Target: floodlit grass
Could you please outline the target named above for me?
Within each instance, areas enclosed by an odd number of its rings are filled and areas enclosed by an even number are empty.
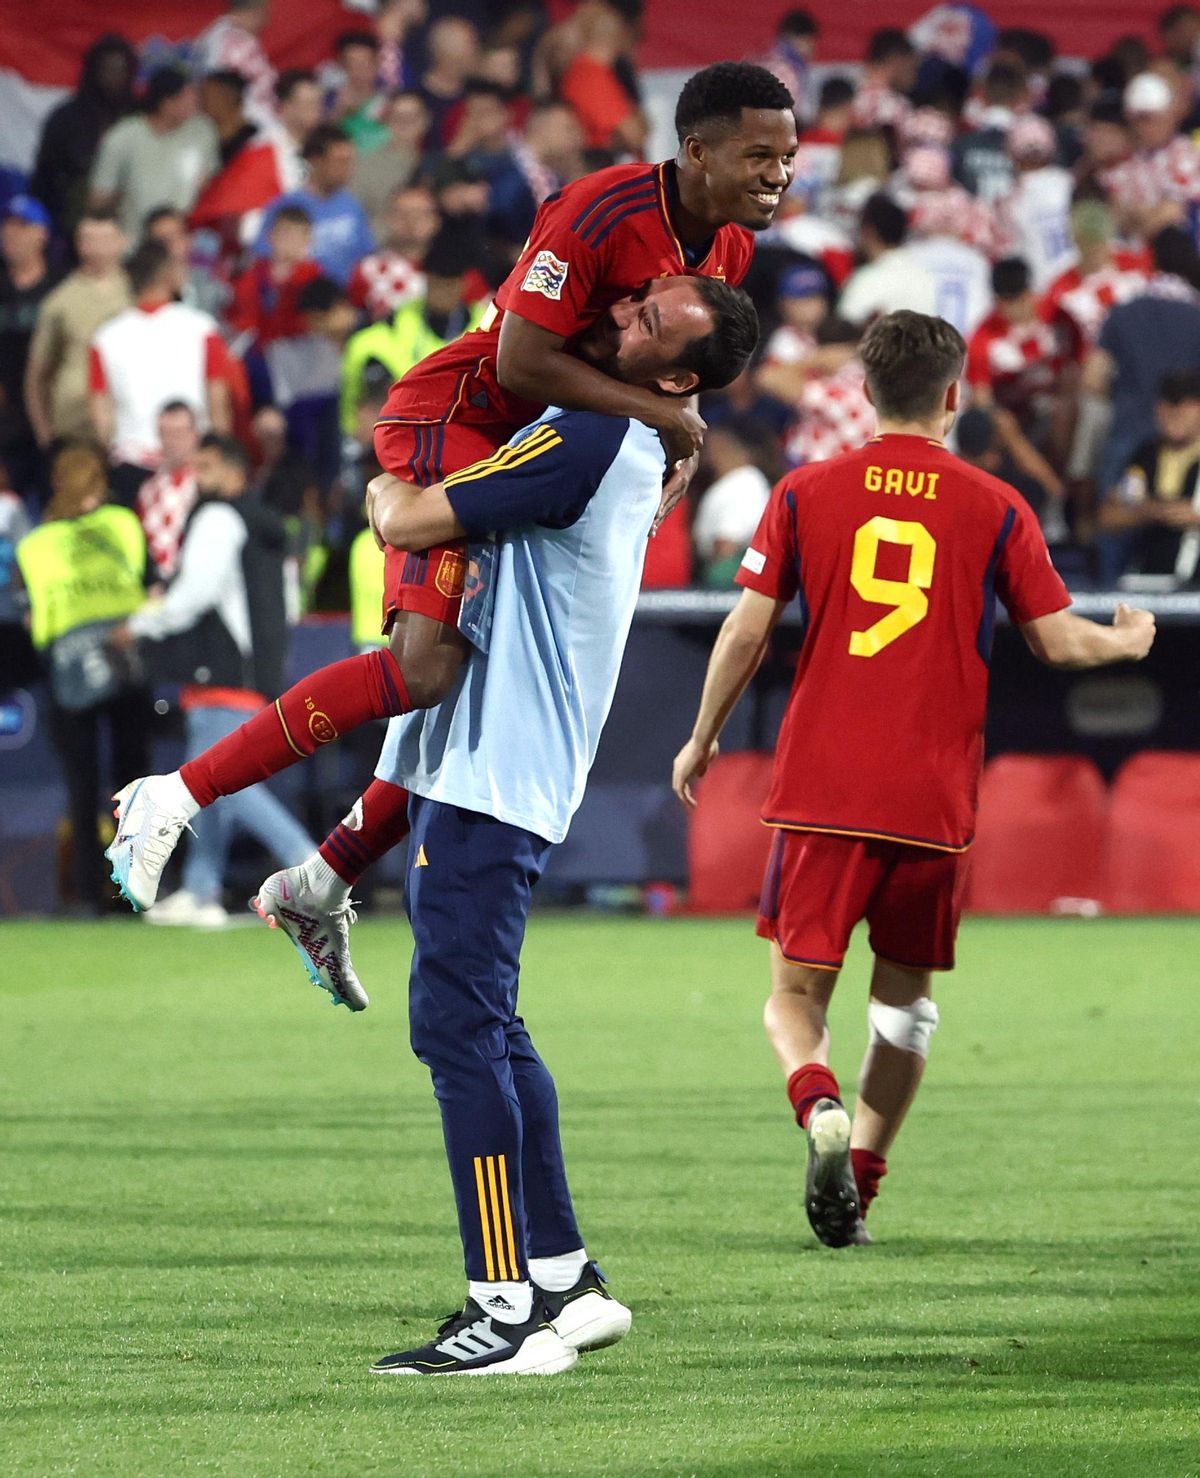
[[[942,1019],[924,1088],[870,1220],[878,1245],[833,1253],[813,1241],[801,1212],[802,1145],[758,1023],[767,960],[747,921],[630,921],[558,916],[533,921],[522,987],[527,1020],[560,1082],[568,1157],[587,1242],[636,1316],[631,1338],[554,1379],[389,1381],[366,1373],[372,1357],[417,1341],[462,1297],[461,1265],[438,1121],[426,1076],[406,1045],[407,929],[398,921],[359,925],[355,951],[374,1003],[364,1017],[329,1008],[283,942],[257,929],[209,935],[136,925],[5,924],[7,974],[0,991],[0,1466],[6,1474],[457,1475],[986,1474],[1200,1474],[1200,1269],[1195,1210],[1199,921],[977,922],[965,926],[959,972],[938,982]],[[865,1035],[865,952],[859,942],[835,1002],[835,1066],[851,1085]]]

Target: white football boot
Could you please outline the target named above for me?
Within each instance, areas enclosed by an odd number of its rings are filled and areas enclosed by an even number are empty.
[[[182,834],[199,808],[191,799],[177,774],[149,776],[133,781],[114,796],[116,835],[104,854],[112,864],[112,880],[136,912],[148,910],[155,904],[163,872]]]
[[[276,872],[263,883],[250,905],[269,926],[283,932],[297,949],[311,982],[330,994],[335,1005],[343,1004],[353,1011],[365,1010],[370,1000],[355,972],[349,949],[349,927],[358,920],[347,889],[333,894],[312,887],[308,863]]]

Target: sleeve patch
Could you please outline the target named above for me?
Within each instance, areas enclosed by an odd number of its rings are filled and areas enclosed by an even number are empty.
[[[560,301],[567,276],[569,263],[561,260],[550,250],[542,250],[537,253],[522,282],[521,291],[537,293],[551,300]]]
[[[753,574],[761,574],[765,568],[766,560],[766,555],[749,546],[742,559],[741,564]]]

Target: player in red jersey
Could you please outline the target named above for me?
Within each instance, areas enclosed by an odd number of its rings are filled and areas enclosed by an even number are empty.
[[[610,372],[619,342],[628,369],[634,334],[655,345],[664,329],[652,286],[657,279],[693,274],[740,284],[752,259],[753,233],[769,226],[793,173],[796,133],[791,94],[769,71],[745,63],[717,63],[692,76],[681,92],[675,115],[680,148],[674,161],[607,168],[567,186],[539,209],[529,241],[481,327],[421,362],[393,388],[377,426],[375,444],[385,475],[372,486],[426,486],[489,457],[550,404],[641,420],[659,431],[675,469],[664,491],[664,506],[683,494],[705,427],[689,399],[659,394]],[[383,653],[351,658],[315,674],[188,766],[188,788],[200,806],[275,772],[357,724],[437,704],[454,683],[466,649],[456,625],[467,570],[464,544],[413,554],[386,550],[385,615],[391,646]],[[349,890],[364,870],[407,834],[407,791],[377,778],[308,863],[267,880],[288,889],[295,911],[305,914],[304,945],[321,978],[353,978],[348,946]],[[581,337],[606,318],[610,353]]]
[[[793,598],[805,607],[807,631],[778,741],[773,781],[763,819],[776,830],[757,931],[773,943],[766,1029],[786,1077],[789,1098],[808,1139],[807,1212],[815,1233],[830,1246],[870,1240],[861,1221],[886,1169],[886,1156],[918,1087],[937,1013],[930,997],[932,971],[953,968],[963,854],[972,840],[996,596],[1002,601],[1036,657],[1055,667],[1079,668],[1145,657],[1155,636],[1153,616],[1121,606],[1110,628],[1074,616],[1031,509],[1011,487],[951,455],[941,443],[956,413],[965,346],[956,330],[939,318],[901,310],[880,319],[868,330],[861,352],[880,434],[860,449],[789,474],[777,485],[737,578],[745,590],[714,646],[695,729],[674,763],[673,788],[691,806],[693,781],[713,762],[722,726],[762,660],[775,624]],[[869,1001],[870,1036],[852,1125],[830,1068],[826,1011],[854,924],[866,917],[875,958]]]

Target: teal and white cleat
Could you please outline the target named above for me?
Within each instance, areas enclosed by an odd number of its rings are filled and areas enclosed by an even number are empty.
[[[136,913],[150,909],[156,900],[164,869],[196,809],[194,802],[190,811],[180,800],[181,784],[175,776],[157,775],[134,780],[115,795],[116,836],[104,854],[112,864],[112,880]]]
[[[354,969],[349,950],[349,929],[358,919],[348,895],[332,902],[310,889],[304,865],[278,871],[264,882],[250,905],[269,926],[279,930],[287,936],[299,954],[311,983],[328,992],[335,1005],[344,1005],[355,1012],[366,1009],[370,1000]]]

